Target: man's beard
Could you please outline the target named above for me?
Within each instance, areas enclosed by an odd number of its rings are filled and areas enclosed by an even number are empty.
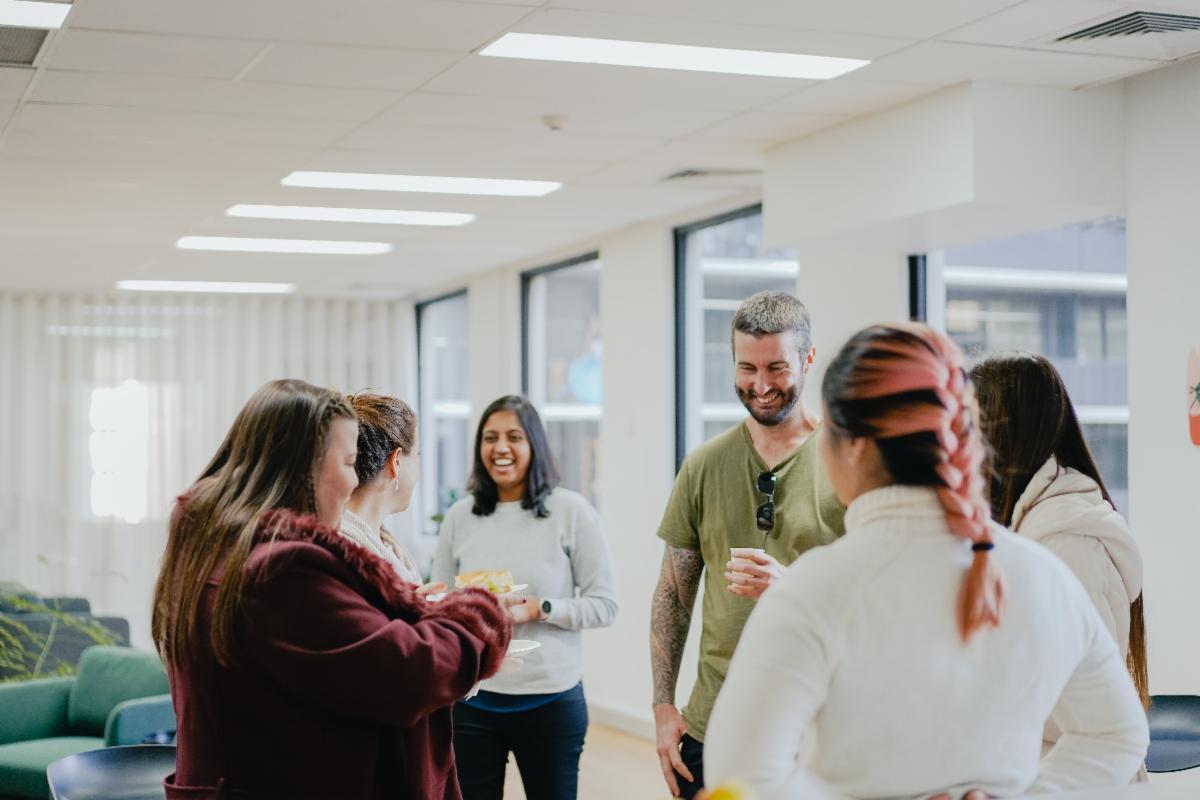
[[[792,412],[800,397],[800,387],[794,386],[785,391],[779,392],[782,401],[777,411],[766,414],[754,407],[754,400],[757,396],[753,392],[740,389],[735,386],[735,392],[746,409],[756,422],[765,426],[775,426],[784,421]]]

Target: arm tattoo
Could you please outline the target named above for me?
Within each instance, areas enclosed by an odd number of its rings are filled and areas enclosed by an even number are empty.
[[[653,597],[651,615],[651,656],[654,687],[654,704],[675,703],[675,689],[704,563],[700,552],[666,545],[659,580]]]

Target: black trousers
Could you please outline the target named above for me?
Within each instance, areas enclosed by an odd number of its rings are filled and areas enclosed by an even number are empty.
[[[703,766],[703,743],[684,733],[680,743],[680,753],[681,759],[693,776],[694,780],[689,782],[676,771],[675,775],[680,791],[680,797],[686,800],[691,800],[704,785]]]
[[[509,751],[514,755],[528,800],[574,800],[577,796],[579,763],[588,724],[588,714],[582,684],[556,700],[528,711],[508,712],[490,712],[459,703],[453,709],[455,755],[459,782],[464,800],[501,800]]]

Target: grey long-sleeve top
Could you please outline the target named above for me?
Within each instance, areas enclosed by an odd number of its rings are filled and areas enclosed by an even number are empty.
[[[597,513],[580,494],[557,487],[545,502],[550,516],[539,519],[517,502],[498,503],[492,515],[478,517],[472,513],[473,499],[470,495],[450,507],[441,526],[431,579],[454,585],[454,576],[477,570],[510,570],[516,584],[529,584],[521,593],[551,601],[552,611],[544,620],[514,626],[513,638],[539,640],[541,647],[523,656],[523,666],[483,682],[482,690],[510,694],[536,694],[560,692],[572,688],[582,679],[582,629],[612,625],[618,610],[611,559]]]

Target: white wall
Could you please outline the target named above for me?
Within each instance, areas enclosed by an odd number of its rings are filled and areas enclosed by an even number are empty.
[[[1186,358],[1189,347],[1200,346],[1200,142],[1200,62],[1194,61],[1128,81],[1126,102],[1128,203],[1126,215],[1129,274],[1128,311],[1130,382],[1130,493],[1134,528],[1144,559],[1151,690],[1156,693],[1200,694],[1200,640],[1195,617],[1200,607],[1200,450],[1190,443],[1187,427]]]

